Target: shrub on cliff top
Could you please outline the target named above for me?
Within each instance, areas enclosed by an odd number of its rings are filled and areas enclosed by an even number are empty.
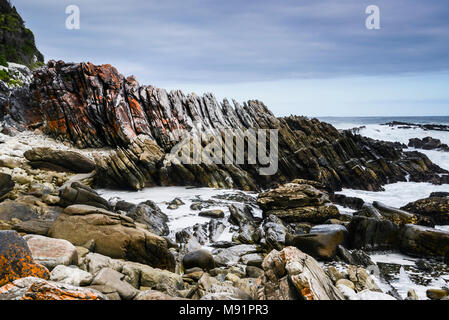
[[[0,65],[6,67],[8,67],[8,65],[7,61],[4,56],[0,55]]]

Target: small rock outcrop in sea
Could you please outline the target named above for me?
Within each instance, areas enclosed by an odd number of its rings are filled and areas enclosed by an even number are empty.
[[[433,164],[425,155],[417,152],[403,152],[404,146],[365,138],[347,131],[340,132],[330,125],[317,120],[294,116],[277,119],[262,102],[253,100],[241,104],[233,100],[232,104],[226,99],[219,103],[211,93],[201,97],[194,94],[186,95],[179,91],[168,91],[150,86],[141,86],[134,77],[125,78],[114,67],[107,65],[96,66],[89,63],[69,63],[49,61],[47,65],[34,71],[27,100],[14,99],[14,108],[6,108],[0,118],[9,117],[26,128],[41,127],[44,132],[58,139],[69,141],[79,148],[94,148],[111,147],[115,151],[95,155],[96,169],[95,183],[100,186],[117,186],[137,189],[157,185],[192,185],[251,190],[301,178],[318,181],[330,190],[338,190],[343,187],[379,191],[384,184],[407,180],[440,182],[446,171]],[[272,176],[259,175],[260,164],[185,164],[174,160],[169,151],[183,138],[176,133],[183,129],[195,137],[206,132],[221,138],[225,130],[231,130],[243,140],[246,129],[278,129],[278,171]]]
[[[429,218],[434,224],[439,225],[449,225],[449,193],[442,193],[440,194],[436,193],[430,195],[430,197],[412,202],[401,208],[403,210],[424,216]]]
[[[431,150],[437,150],[442,151],[449,152],[449,146],[446,144],[441,143],[441,140],[432,138],[433,137],[426,137],[422,139],[416,138],[410,139],[408,145],[409,147],[413,147],[418,149]]]
[[[402,129],[416,128],[420,128],[426,131],[428,130],[431,131],[449,131],[449,127],[448,125],[440,124],[422,124],[406,122],[398,121],[394,121],[383,124],[392,127],[396,127]]]

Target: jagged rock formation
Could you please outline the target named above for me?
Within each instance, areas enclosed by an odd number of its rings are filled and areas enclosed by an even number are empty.
[[[407,175],[411,181],[429,181],[440,183],[449,176],[439,175],[447,172],[435,165],[423,154],[416,152],[402,152],[402,145],[371,140],[348,132],[340,132],[329,124],[301,117],[276,118],[261,101],[249,101],[241,105],[233,100],[233,107],[226,99],[219,103],[211,93],[200,97],[194,94],[186,95],[179,91],[170,92],[150,86],[140,86],[134,77],[125,78],[111,65],[95,66],[89,63],[78,64],[50,61],[46,67],[35,70],[33,82],[30,87],[32,99],[31,105],[23,105],[24,123],[30,127],[38,126],[42,122],[44,131],[59,139],[71,141],[80,148],[95,147],[111,147],[117,150],[107,155],[99,155],[95,158],[97,167],[96,184],[104,186],[112,185],[134,189],[157,185],[196,185],[253,190],[259,187],[288,182],[295,178],[302,178],[320,182],[329,190],[337,190],[344,187],[381,191],[382,185],[406,180]],[[207,131],[217,137],[224,135],[224,130],[231,129],[244,139],[244,130],[249,129],[278,129],[278,171],[274,176],[259,175],[260,164],[184,164],[173,158],[169,151],[183,138],[177,135],[177,130],[187,130],[195,137]]]

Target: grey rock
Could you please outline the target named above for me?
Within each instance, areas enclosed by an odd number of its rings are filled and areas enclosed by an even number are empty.
[[[93,277],[90,273],[82,270],[75,266],[70,266],[58,265],[51,271],[50,276],[50,280],[75,286],[86,286],[92,283]]]
[[[184,256],[182,262],[185,269],[189,269],[191,268],[198,267],[204,270],[209,271],[209,270],[214,268],[215,267],[215,263],[214,258],[210,252],[206,250],[199,250],[191,252],[190,252],[185,255]]]
[[[121,280],[126,276],[110,268],[103,268],[95,277],[93,281],[92,280],[92,285],[106,285],[116,289],[118,293],[123,300],[131,300],[138,294],[138,290],[137,290],[132,286],[128,283]]]

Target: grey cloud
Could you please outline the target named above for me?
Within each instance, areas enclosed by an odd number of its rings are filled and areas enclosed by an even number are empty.
[[[73,0],[32,2],[27,0],[12,0],[37,35],[38,45],[43,48],[47,58],[63,58],[67,60],[92,60],[104,63],[120,63],[127,70],[135,70],[139,78],[166,81],[195,81],[234,82],[319,77],[336,77],[354,75],[377,75],[416,72],[428,72],[449,70],[448,48],[449,20],[449,7],[444,0],[395,0],[295,1],[291,0],[271,1],[222,1],[188,0],[166,1]],[[67,4],[77,4],[81,7],[82,26],[80,31],[64,30],[65,13],[64,9]],[[381,9],[381,31],[371,31],[364,29],[365,6],[376,3]]]

